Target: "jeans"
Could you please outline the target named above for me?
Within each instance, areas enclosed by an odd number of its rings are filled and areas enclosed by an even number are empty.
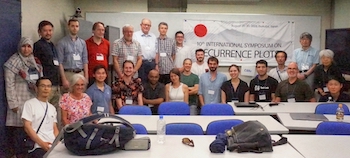
[[[143,83],[144,82],[148,82],[148,73],[153,69],[155,69],[155,61],[153,60],[142,60],[142,64],[138,71],[138,77],[140,77]]]

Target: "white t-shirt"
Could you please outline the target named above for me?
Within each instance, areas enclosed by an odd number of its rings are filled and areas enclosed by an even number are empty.
[[[274,78],[279,82],[283,81],[284,80],[288,79],[287,69],[287,65],[284,69],[284,70],[281,71],[277,68],[272,68],[268,73],[268,75]]]
[[[176,51],[175,62],[175,67],[179,68],[183,67],[183,63],[184,59],[189,58],[193,61],[193,56],[191,50],[189,46],[185,46],[181,47],[177,47]]]
[[[199,77],[204,73],[206,73],[206,69],[209,69],[208,65],[205,61],[202,65],[198,65],[197,62],[193,62],[192,64],[191,71],[193,73],[199,76]]]
[[[22,119],[26,119],[26,120],[31,122],[33,130],[36,132],[45,114],[46,106],[47,103],[48,107],[48,108],[46,116],[37,134],[41,140],[45,142],[49,142],[53,143],[53,142],[55,138],[54,131],[53,127],[54,123],[57,123],[57,112],[55,107],[51,104],[47,102],[42,102],[37,99],[38,98],[33,98],[29,100],[27,100],[24,104],[24,106],[22,115]],[[42,148],[36,143],[33,150],[37,148]]]

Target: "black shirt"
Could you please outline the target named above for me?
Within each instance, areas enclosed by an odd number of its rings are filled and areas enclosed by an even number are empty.
[[[320,97],[319,102],[327,102],[329,99],[330,96],[331,100],[329,101],[338,102],[350,102],[350,96],[344,93],[340,93],[340,94],[337,100],[334,100],[332,96],[330,95],[332,94],[328,94],[324,96],[322,96]]]
[[[59,86],[59,69],[58,65],[56,66],[53,61],[54,59],[58,60],[57,51],[55,47],[52,42],[47,42],[45,39],[41,38],[41,39],[34,43],[34,50],[33,48],[34,56],[37,57],[39,59],[42,65],[43,69],[43,75],[51,80],[53,86]]]
[[[336,65],[332,64],[325,73],[324,69],[324,65],[318,65],[315,69],[314,74],[315,72],[314,83],[316,88],[322,88],[326,86],[326,82],[327,82],[329,77],[332,76],[337,77],[335,78],[341,79],[341,80],[343,83],[344,79],[342,75],[341,70]]]
[[[237,89],[234,89],[233,84],[232,86],[231,80],[227,80],[229,81],[226,81],[222,84],[221,89],[222,90],[225,92],[226,96],[226,103],[229,102],[231,102],[234,98],[234,100],[238,99],[239,102],[244,102],[244,96],[247,91],[249,91],[249,87],[248,87],[247,83],[241,80],[237,87]]]
[[[253,94],[255,98],[254,100],[257,102],[271,102],[272,100],[271,94],[274,93],[275,93],[276,87],[277,89],[278,82],[277,80],[269,76],[268,77],[268,78],[264,80],[259,80],[258,77],[255,77],[252,81],[251,79],[250,86],[250,94]],[[261,100],[259,99],[259,95],[264,95],[266,96],[266,100]]]
[[[164,84],[158,82],[158,83],[155,88],[155,89],[152,88],[149,82],[147,82],[143,84],[144,89],[143,94],[142,94],[145,99],[153,99],[164,98],[165,100],[165,88]]]

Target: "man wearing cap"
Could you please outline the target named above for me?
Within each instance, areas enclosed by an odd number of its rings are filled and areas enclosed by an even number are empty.
[[[313,89],[314,75],[313,73],[316,66],[319,62],[319,51],[312,47],[311,48],[312,36],[310,33],[305,32],[301,34],[300,39],[300,43],[302,47],[295,50],[294,50],[293,54],[292,61],[297,63],[299,70],[299,72],[297,76],[299,80],[305,80],[310,87],[312,89]]]

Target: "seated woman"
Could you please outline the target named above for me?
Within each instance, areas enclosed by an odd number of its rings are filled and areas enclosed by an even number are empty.
[[[123,76],[120,77],[115,80],[117,81],[112,84],[112,98],[116,100],[117,107],[118,111],[122,106],[127,105],[138,105],[143,106],[142,93],[144,89],[142,85],[141,80],[140,78],[133,78],[134,74],[134,65],[132,61],[128,60],[125,60],[123,64]]]
[[[327,49],[320,51],[319,55],[321,59],[322,64],[317,66],[315,69],[315,74],[314,83],[315,87],[318,91],[318,93],[322,96],[326,96],[326,95],[329,91],[329,90],[326,85],[326,83],[329,79],[329,76],[333,76],[340,79],[343,79],[342,74],[339,68],[340,67],[337,67],[333,61],[334,54],[332,50],[328,49]]]
[[[91,115],[91,111],[90,109],[92,105],[92,102],[89,96],[85,93],[84,94],[86,84],[86,80],[84,76],[80,74],[74,74],[71,78],[70,82],[72,85],[70,88],[69,92],[62,95],[59,105],[61,107],[61,111],[62,121],[63,125],[70,124],[76,122],[82,118]]]
[[[233,102],[248,102],[249,100],[249,88],[247,83],[239,79],[240,70],[238,66],[234,64],[229,67],[229,73],[231,77],[231,79],[223,83],[221,87],[221,101],[222,103]]]
[[[180,72],[177,68],[173,68],[170,72],[170,78],[171,82],[165,85],[166,102],[173,102],[177,101],[184,102],[188,104],[188,100],[189,96],[188,91],[188,87],[187,85],[180,82]]]
[[[327,85],[328,90],[329,88],[329,93],[328,93],[325,95],[320,97],[319,102],[350,102],[350,96],[342,92],[342,90],[341,90],[343,86],[344,79],[342,78],[331,76],[330,75]]]

